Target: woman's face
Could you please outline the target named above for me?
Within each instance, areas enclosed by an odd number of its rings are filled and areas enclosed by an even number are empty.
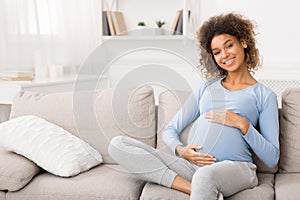
[[[211,46],[212,54],[218,66],[227,71],[228,73],[233,72],[239,71],[247,69],[245,58],[244,48],[248,48],[245,42],[241,42],[235,37],[228,34],[222,34],[214,37],[213,38],[211,42]]]

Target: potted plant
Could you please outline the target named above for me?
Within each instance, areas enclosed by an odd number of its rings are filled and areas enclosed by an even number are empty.
[[[146,26],[145,22],[143,21],[139,21],[137,25],[138,25],[138,27],[142,28]]]
[[[145,31],[146,33],[145,26],[146,28],[146,23],[144,21],[140,21],[137,23],[138,29],[136,32],[138,35],[145,35],[146,34]]]
[[[164,33],[164,31],[162,27],[165,25],[165,22],[161,20],[158,20],[155,22],[158,28],[155,32],[156,32],[157,35],[163,35]]]
[[[158,28],[162,28],[162,27],[165,23],[165,22],[161,20],[157,20],[156,23],[156,24]]]

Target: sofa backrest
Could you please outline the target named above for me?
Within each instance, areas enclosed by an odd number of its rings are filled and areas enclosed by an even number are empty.
[[[299,101],[300,97],[300,88],[287,89],[283,92],[282,97],[282,105],[280,123],[280,128],[281,132],[280,137],[280,147],[281,151],[279,163],[279,172],[283,173],[290,172],[294,173],[295,172],[300,172],[300,105]]]
[[[176,113],[184,103],[189,96],[191,92],[183,91],[170,91],[169,90],[162,92],[159,96],[159,102],[157,112],[157,148],[162,150],[168,153],[172,154],[172,153],[168,146],[164,143],[162,139],[162,135],[163,131],[168,124],[172,119]],[[191,129],[192,124],[186,128],[180,136],[181,141],[184,143],[187,141],[188,134],[190,127]]]
[[[163,130],[166,126],[171,120],[176,113],[184,103],[190,94],[189,92],[183,91],[166,91],[162,93],[161,93],[159,97],[158,114],[158,123],[157,121],[158,128],[157,133],[158,137],[157,142],[157,148],[159,149],[163,149],[166,153],[171,153],[170,149],[165,144],[162,139],[162,134]],[[257,166],[257,172],[276,173],[278,169],[278,168],[277,164],[274,168],[270,169],[261,161],[259,159],[254,153],[253,156],[253,161]],[[181,141],[185,144],[186,144],[189,131],[193,124],[194,123],[191,124],[185,128],[180,136]]]
[[[109,89],[99,90],[95,92],[70,92],[46,94],[42,94],[34,92],[25,91],[19,93],[15,98],[12,107],[10,118],[26,115],[35,115],[45,119],[50,122],[55,124],[61,127],[84,140],[99,151],[103,157],[104,163],[115,163],[108,154],[107,149],[109,142],[114,136],[121,135],[127,135],[133,137],[154,147],[156,144],[156,133],[155,106],[153,90],[150,86],[144,86],[134,90],[130,89]]]

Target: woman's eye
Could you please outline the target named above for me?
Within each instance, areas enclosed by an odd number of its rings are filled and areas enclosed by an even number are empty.
[[[219,54],[221,52],[217,51],[214,51],[216,52],[213,52],[214,57],[215,56]]]
[[[230,48],[234,45],[232,44],[230,44],[226,47],[229,48]]]

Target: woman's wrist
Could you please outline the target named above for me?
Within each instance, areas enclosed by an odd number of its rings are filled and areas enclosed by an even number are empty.
[[[248,121],[245,119],[239,128],[244,136],[245,135],[246,135],[248,131],[250,125]]]
[[[175,153],[179,156],[181,157],[182,153],[182,151],[181,151],[183,147],[183,145],[177,145],[175,149]]]

